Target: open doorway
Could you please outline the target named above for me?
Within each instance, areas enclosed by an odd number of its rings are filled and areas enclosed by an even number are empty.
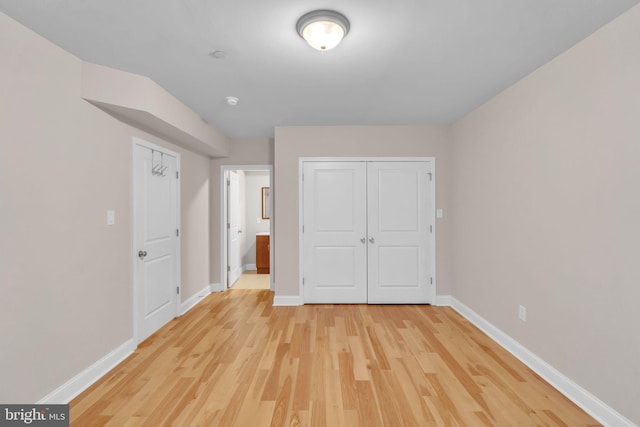
[[[223,237],[221,267],[224,289],[273,289],[273,248],[272,177],[272,166],[222,166],[222,191],[223,199],[221,233]]]

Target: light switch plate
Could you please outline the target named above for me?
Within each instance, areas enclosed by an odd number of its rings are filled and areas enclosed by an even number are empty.
[[[518,310],[518,315],[520,320],[524,322],[526,321],[526,307],[522,305],[519,305]]]
[[[113,210],[108,210],[107,213],[107,225],[114,225],[115,223],[115,211]]]

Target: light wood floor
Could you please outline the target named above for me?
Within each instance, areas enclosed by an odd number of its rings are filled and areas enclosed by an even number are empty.
[[[242,289],[270,289],[270,274],[257,274],[257,271],[253,270],[248,270],[250,271],[245,271],[235,283],[232,288],[233,290]]]
[[[71,402],[71,426],[154,426],[372,426],[596,426],[596,422],[450,308],[425,306],[312,305],[297,307],[272,307],[272,293],[265,290],[233,290],[212,294],[184,316],[171,322],[143,343],[132,356]]]

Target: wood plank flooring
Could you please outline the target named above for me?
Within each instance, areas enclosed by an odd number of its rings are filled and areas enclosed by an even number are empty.
[[[265,290],[233,290],[212,294],[186,315],[171,322],[140,345],[134,354],[71,402],[71,426],[82,426],[368,426],[595,426],[599,424],[450,308],[425,306],[309,305],[298,307],[272,307],[272,293]]]
[[[257,274],[257,270],[250,270],[244,272],[238,279],[235,283],[232,288],[233,290],[244,289],[270,289],[270,274]]]

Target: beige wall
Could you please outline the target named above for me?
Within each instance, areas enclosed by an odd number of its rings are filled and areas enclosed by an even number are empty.
[[[210,206],[210,159],[183,149],[177,149],[181,154],[181,277],[182,283],[181,300],[184,301],[209,286],[210,234],[209,224]]]
[[[586,389],[636,423],[640,423],[640,312],[637,307],[640,291],[640,7],[636,7],[455,124],[454,130],[454,296]],[[518,303],[527,307],[527,323],[518,321]]]
[[[275,149],[274,218],[276,262],[275,269],[276,296],[299,296],[299,224],[298,179],[299,157],[436,157],[436,206],[444,210],[444,218],[437,220],[436,256],[437,278],[437,294],[449,294],[451,290],[451,222],[448,215],[451,189],[450,131],[444,126],[382,126],[346,127],[278,127],[275,131]]]
[[[36,402],[84,370],[132,337],[131,174],[131,139],[134,135],[182,153],[182,182],[183,258],[190,259],[182,268],[183,299],[208,284],[208,196],[209,160],[176,147],[122,123],[80,98],[82,62],[0,13],[0,91],[2,98],[0,106],[0,300],[3,304],[0,313],[0,403]],[[116,211],[116,225],[106,226],[106,212],[109,208]]]
[[[221,204],[222,196],[220,192],[222,166],[241,165],[273,165],[273,140],[264,138],[258,138],[254,139],[241,139],[231,140],[229,157],[211,159],[210,192],[211,196],[210,217],[211,242],[210,273],[210,279],[213,284],[220,285],[222,280],[221,259],[222,254],[221,249],[222,236],[221,235]]]

